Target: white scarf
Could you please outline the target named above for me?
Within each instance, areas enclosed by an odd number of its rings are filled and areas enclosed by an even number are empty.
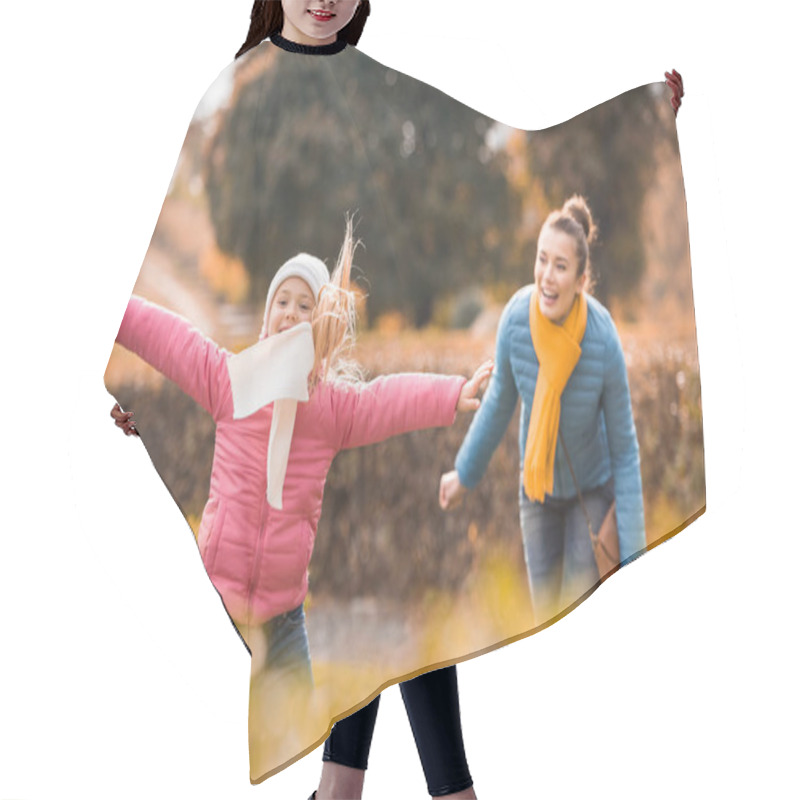
[[[232,393],[235,420],[249,416],[270,403],[274,403],[267,460],[267,500],[272,507],[282,510],[282,495],[298,401],[308,402],[308,377],[314,364],[314,349],[311,325],[305,321],[282,333],[267,337],[237,354],[229,356],[227,363]]]

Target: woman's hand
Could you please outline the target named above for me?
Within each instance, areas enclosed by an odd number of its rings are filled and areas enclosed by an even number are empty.
[[[681,104],[681,99],[684,94],[683,83],[682,76],[674,69],[670,72],[665,72],[666,82],[674,94],[671,99],[671,104],[676,117]]]
[[[110,413],[112,417],[115,421],[115,425],[124,431],[127,436],[134,435],[139,437],[139,433],[135,426],[133,419],[133,412],[124,412],[118,403],[115,403]]]
[[[479,394],[483,391],[491,375],[495,363],[491,360],[487,360],[478,367],[473,375],[463,386],[461,390],[456,408],[458,412],[473,411],[477,410],[480,406]]]
[[[440,507],[444,510],[448,510],[459,505],[467,491],[467,490],[460,482],[457,471],[453,471],[443,474],[440,481],[439,500]]]

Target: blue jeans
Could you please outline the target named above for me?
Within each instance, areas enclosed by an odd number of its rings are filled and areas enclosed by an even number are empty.
[[[262,628],[266,641],[266,658],[264,669],[268,672],[279,672],[289,675],[300,683],[312,689],[313,683],[310,654],[304,610],[302,604],[296,608],[269,620]]]
[[[599,576],[585,515],[578,498],[557,499],[547,495],[544,502],[530,501],[520,487],[520,517],[524,552],[536,625],[542,624],[562,612],[598,584]],[[613,479],[597,488],[581,492],[593,529],[597,532],[614,498]]]
[[[262,625],[253,627],[237,626],[251,653],[253,678],[264,688],[274,685],[293,683],[299,690],[310,691],[313,687],[313,681],[309,646],[303,604],[296,608],[272,618]]]

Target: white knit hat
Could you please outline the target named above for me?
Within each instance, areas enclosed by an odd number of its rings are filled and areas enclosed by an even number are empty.
[[[314,296],[315,302],[318,302],[321,290],[330,280],[330,275],[326,266],[319,258],[306,253],[301,253],[287,260],[277,271],[270,284],[266,301],[263,324],[260,338],[266,337],[269,314],[272,302],[277,291],[281,284],[291,277],[298,277],[307,283]]]

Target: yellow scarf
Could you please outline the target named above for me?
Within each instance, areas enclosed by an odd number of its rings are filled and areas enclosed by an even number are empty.
[[[525,451],[523,477],[525,493],[532,500],[544,501],[546,493],[552,494],[554,483],[554,467],[561,409],[561,395],[581,355],[581,343],[585,332],[588,309],[586,298],[583,292],[579,293],[565,322],[561,325],[553,323],[542,314],[538,300],[538,291],[534,290],[531,296],[529,316],[532,341],[539,363],[538,375],[533,400]]]

